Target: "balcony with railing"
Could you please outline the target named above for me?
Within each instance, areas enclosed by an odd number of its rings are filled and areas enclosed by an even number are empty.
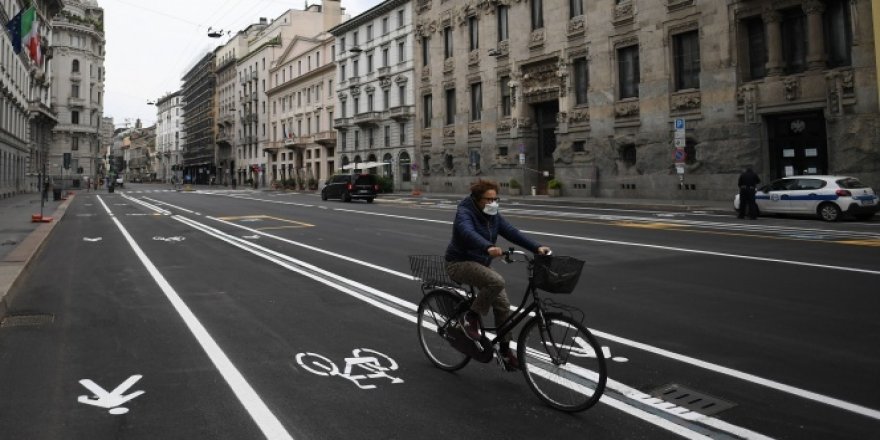
[[[352,124],[352,118],[348,117],[345,117],[341,118],[335,118],[333,127],[337,129],[342,129],[350,127]]]
[[[71,107],[84,107],[86,103],[86,99],[79,97],[74,97],[72,96],[68,98],[68,105]]]
[[[391,107],[388,111],[390,117],[398,121],[404,121],[410,119],[414,116],[414,106],[410,105]]]
[[[273,154],[276,154],[281,148],[283,146],[282,141],[270,141],[272,142],[268,142],[263,145],[263,150]]]
[[[362,125],[366,126],[370,125],[374,126],[378,125],[382,120],[382,112],[376,111],[369,111],[367,112],[360,113],[354,116],[353,122],[358,125]]]
[[[285,140],[284,146],[291,149],[305,148],[310,145],[314,143],[314,139],[312,135],[307,135],[303,136],[294,136]]]
[[[328,146],[332,146],[336,145],[337,139],[337,135],[336,131],[332,130],[325,131],[319,132],[314,135],[314,142],[321,145]]]

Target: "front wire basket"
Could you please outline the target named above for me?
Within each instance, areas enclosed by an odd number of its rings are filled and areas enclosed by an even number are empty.
[[[446,266],[445,257],[441,255],[410,255],[409,260],[412,275],[420,281],[424,289],[435,287],[457,287],[457,283],[451,280],[446,271]]]
[[[551,293],[564,294],[570,294],[576,286],[579,280],[584,263],[584,261],[572,257],[561,256],[536,255],[534,260],[533,275],[533,286],[538,289]]]

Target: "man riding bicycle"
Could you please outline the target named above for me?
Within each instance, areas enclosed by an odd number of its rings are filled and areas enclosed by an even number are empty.
[[[470,186],[470,195],[459,203],[453,227],[453,233],[445,255],[447,273],[454,281],[475,287],[478,291],[476,299],[465,314],[463,321],[465,331],[470,339],[480,340],[480,316],[485,315],[492,307],[496,326],[505,321],[510,313],[510,303],[506,294],[504,278],[490,267],[493,258],[502,256],[503,250],[495,244],[499,235],[511,242],[534,253],[541,254],[550,254],[550,248],[539,244],[528,238],[504,219],[498,212],[498,184],[492,181],[479,179]],[[509,348],[510,336],[509,332],[503,339],[500,345],[500,351],[504,362],[511,370],[520,367],[516,354]]]

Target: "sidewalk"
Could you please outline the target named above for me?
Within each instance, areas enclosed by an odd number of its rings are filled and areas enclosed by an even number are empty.
[[[43,217],[52,217],[52,222],[32,222],[32,215],[41,213],[39,193],[27,193],[4,199],[0,199],[0,319],[5,315],[9,299],[6,295],[11,289],[16,280],[39,250],[45,240],[63,216],[70,202],[74,196],[69,196],[67,200],[54,201],[50,193],[48,201],[44,202],[42,210]]]

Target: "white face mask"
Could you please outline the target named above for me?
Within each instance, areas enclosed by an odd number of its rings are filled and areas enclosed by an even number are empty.
[[[499,205],[497,201],[496,201],[489,203],[484,206],[483,211],[485,214],[494,216],[498,213]]]

